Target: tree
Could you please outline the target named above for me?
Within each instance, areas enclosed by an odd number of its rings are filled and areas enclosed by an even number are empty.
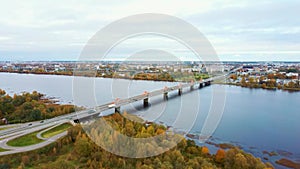
[[[242,77],[241,83],[244,88],[247,84],[246,83],[245,77]]]
[[[276,86],[276,80],[275,79],[271,79],[268,83],[268,85],[271,89],[272,88]]]
[[[25,156],[22,156],[21,161],[24,165],[27,165],[29,162],[29,157],[27,155],[23,155]]]
[[[52,151],[54,155],[57,153],[57,150],[55,146]]]
[[[18,167],[17,169],[25,169],[25,167],[24,163],[21,163]]]
[[[255,83],[255,80],[252,76],[251,78],[250,76],[249,81],[251,84]]]
[[[230,78],[234,80],[237,80],[237,75],[236,74],[232,74],[231,76],[230,74]]]
[[[216,154],[215,158],[216,162],[220,162],[219,163],[223,161],[225,157],[226,153],[223,149],[219,149]]]
[[[282,85],[278,84],[277,87],[278,89],[282,89]]]
[[[35,109],[31,111],[30,114],[30,121],[36,120],[40,120],[42,116],[41,117],[41,113],[40,110],[36,109]]]
[[[262,82],[266,79],[265,78],[264,76],[260,76],[259,81]]]
[[[248,164],[247,160],[243,154],[239,153],[235,155],[233,169],[245,169],[249,168],[249,164]]]
[[[268,74],[267,77],[269,79],[274,79],[274,74]]]
[[[203,146],[201,151],[203,155],[204,154],[209,154],[209,150],[208,147],[204,146]]]
[[[4,96],[6,93],[4,90],[0,89],[0,96]]]
[[[125,127],[125,131],[128,136],[135,136],[136,132],[134,128],[134,126],[132,122],[130,121],[126,121]]]
[[[91,150],[93,150],[90,148],[92,148],[90,144],[87,140],[80,137],[77,141],[76,139],[75,147],[74,148],[76,152],[79,156],[86,157],[89,155]]]
[[[295,83],[292,81],[291,80],[288,84],[288,88],[295,88]]]

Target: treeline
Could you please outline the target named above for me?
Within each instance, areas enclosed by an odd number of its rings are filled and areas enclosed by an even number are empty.
[[[74,105],[58,105],[52,100],[44,98],[44,95],[35,91],[31,93],[23,93],[19,95],[15,94],[12,97],[5,92],[5,91],[0,89],[0,112],[1,124],[10,123],[17,123],[33,121],[45,119],[50,118],[61,115],[70,113],[75,111]]]
[[[217,169],[221,168],[228,169],[262,169],[273,168],[271,164],[261,162],[261,160],[236,148],[227,151],[220,149],[215,155],[210,153],[208,147],[200,147],[196,145],[194,141],[184,139],[173,148],[159,155],[147,158],[127,158],[115,155],[103,149],[92,141],[89,138],[82,128],[78,125],[69,129],[67,136],[48,146],[34,151],[4,156],[0,158],[0,168],[10,167],[22,169],[23,168],[35,168],[44,169],[48,168],[55,169],[90,168],[105,169],[119,168],[128,169],[136,168],[141,169],[201,169]],[[131,121],[119,114],[115,114],[105,118],[106,122],[113,128],[128,136],[139,137],[146,137],[164,134],[166,130],[164,126],[154,124],[146,125]],[[115,136],[111,136],[111,140],[113,141]]]
[[[52,75],[58,75],[73,76],[73,71],[59,71],[51,72],[47,72],[42,69],[34,69],[30,71],[14,70],[0,70],[0,72],[13,73],[31,74],[37,74]]]
[[[260,76],[260,78],[255,78],[247,76],[249,75],[243,76],[240,82],[235,85],[239,85],[243,87],[254,88],[273,89],[293,90],[300,90],[300,86],[299,82],[295,82],[291,81],[285,84],[281,84],[276,82],[276,79],[285,79],[284,75],[276,74],[278,75],[270,74],[267,76]],[[234,80],[238,79],[237,78],[237,75],[231,75],[230,78]],[[293,77],[292,79],[294,79]]]
[[[146,73],[141,73],[134,75],[133,79],[140,80],[145,80],[164,81],[172,81],[170,82],[176,81],[183,82],[198,81],[202,79],[206,79],[210,77],[208,74],[204,74],[193,72],[172,72],[170,73],[165,72],[156,74]]]
[[[161,81],[169,81],[173,82],[174,80],[174,79],[169,73],[165,73],[165,72],[163,73],[139,73],[134,75],[133,78],[135,80],[146,80]]]
[[[210,75],[209,74],[194,72],[174,72],[173,74],[172,72],[172,77],[175,77],[173,78],[177,80],[175,81],[183,81],[187,82],[194,81],[198,81],[202,79],[206,79],[210,77]]]
[[[35,70],[28,71],[24,71],[4,70],[0,70],[0,72],[15,73],[34,74],[55,75],[76,76],[92,77],[113,78],[127,79],[142,80],[163,81],[167,81],[172,82],[176,81],[189,82],[192,80],[197,81],[201,79],[206,79],[210,77],[208,74],[204,74],[195,72],[173,72],[171,73],[167,72],[149,73],[142,72],[135,74],[134,70],[133,72],[123,74],[116,71],[115,72],[111,70],[104,73],[102,71],[86,70],[66,71],[62,71],[48,72],[38,69],[33,69]]]

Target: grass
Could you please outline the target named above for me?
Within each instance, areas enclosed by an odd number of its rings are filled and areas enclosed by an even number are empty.
[[[37,144],[42,142],[44,141],[36,137],[37,133],[41,132],[40,131],[36,131],[36,132],[31,133],[14,139],[7,142],[7,145],[16,147],[20,147],[32,145]]]
[[[0,152],[2,152],[7,151],[7,150],[0,147]]]
[[[41,136],[45,138],[49,138],[53,136],[61,133],[65,131],[72,126],[72,125],[68,123],[63,123],[65,124],[62,124],[51,129],[41,134]]]
[[[0,127],[0,131],[3,130],[10,129],[8,128],[13,128],[15,126],[11,126],[7,127]]]

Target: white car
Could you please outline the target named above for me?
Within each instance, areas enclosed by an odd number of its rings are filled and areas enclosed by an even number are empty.
[[[117,105],[113,104],[108,105],[109,108],[115,107]]]

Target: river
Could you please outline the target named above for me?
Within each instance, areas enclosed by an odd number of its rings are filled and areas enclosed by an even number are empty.
[[[151,106],[147,109],[143,109],[141,101],[125,107],[122,109],[132,113],[134,113],[148,120],[171,125],[175,122],[189,129],[189,132],[195,134],[200,133],[211,104],[213,90],[221,88],[225,88],[226,94],[225,106],[222,118],[210,141],[217,143],[229,143],[240,146],[246,151],[262,158],[267,156],[273,165],[275,160],[284,157],[300,162],[300,105],[300,92],[274,91],[259,89],[242,88],[238,86],[230,86],[212,85],[190,93],[187,89],[181,97],[176,97],[176,92],[170,93],[170,97],[168,101],[163,101],[163,96],[149,99]],[[0,73],[0,88],[6,90],[8,94],[12,95],[16,93],[37,91],[51,97],[58,99],[60,103],[67,103],[74,104],[72,85],[73,81],[73,76],[42,75],[7,73]],[[150,91],[168,86],[174,86],[174,83],[168,82],[136,81],[117,79],[110,79],[96,78],[94,82],[95,86],[96,103],[101,104],[110,102],[116,97],[122,97],[135,95],[144,92],[145,90]],[[278,152],[280,155],[271,157],[261,152],[265,150]],[[90,101],[85,103],[80,106],[92,107],[96,104]],[[121,86],[123,93],[119,95],[111,92],[115,89],[119,89]],[[182,119],[177,117],[180,112],[187,118]],[[195,108],[195,98],[200,107]],[[190,112],[198,110],[196,115]],[[209,147],[214,151],[214,146]],[[84,79],[89,77],[80,77]],[[279,168],[283,168],[282,167],[275,165]],[[192,119],[196,120],[191,122]]]

